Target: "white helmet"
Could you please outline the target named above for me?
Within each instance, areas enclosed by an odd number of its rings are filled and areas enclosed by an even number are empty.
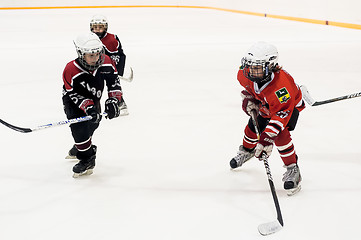
[[[277,49],[274,45],[263,42],[258,42],[252,46],[246,53],[244,57],[242,58],[241,63],[241,70],[243,70],[243,74],[250,80],[258,83],[265,82],[269,81],[271,77],[273,70],[277,67],[278,53]],[[259,74],[256,76],[250,72],[250,68],[262,68],[263,74],[261,77]]]
[[[108,26],[108,21],[106,17],[102,15],[94,15],[91,20],[90,23],[90,30],[93,31],[94,27],[94,25],[101,25],[99,24],[103,25],[105,30],[103,34],[105,34],[107,32]]]
[[[104,51],[103,45],[98,36],[91,32],[79,35],[74,41],[74,42],[78,56],[78,58],[83,67],[84,67],[88,70],[94,70],[98,68],[99,66],[103,64],[105,56]],[[100,55],[99,59],[96,63],[95,65],[91,65],[86,62],[84,56],[86,54],[92,54],[95,53],[99,53]]]

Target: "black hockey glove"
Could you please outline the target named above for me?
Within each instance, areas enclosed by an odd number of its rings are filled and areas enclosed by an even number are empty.
[[[94,123],[98,123],[100,122],[102,117],[96,109],[94,105],[89,106],[86,110],[86,114],[92,117],[92,119],[90,121]]]
[[[120,101],[118,99],[114,98],[108,98],[105,103],[105,113],[107,113],[107,117],[110,119],[118,117],[120,114]]]

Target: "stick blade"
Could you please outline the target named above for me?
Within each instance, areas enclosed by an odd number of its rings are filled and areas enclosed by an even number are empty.
[[[305,87],[307,86],[301,85],[300,87],[300,91],[301,89],[303,99],[310,105],[312,106],[314,105],[316,101],[312,98],[307,88]]]
[[[283,227],[280,223],[280,222],[276,220],[276,221],[266,223],[258,225],[258,230],[261,235],[266,236],[277,232],[281,230]]]
[[[133,70],[130,66],[130,72],[129,77],[127,77],[119,76],[120,79],[128,82],[132,82],[133,81],[133,77],[134,73],[133,75]]]
[[[28,133],[33,131],[32,129],[28,128],[24,128],[18,127],[8,123],[1,119],[0,118],[0,123],[4,125],[9,128],[22,133]]]

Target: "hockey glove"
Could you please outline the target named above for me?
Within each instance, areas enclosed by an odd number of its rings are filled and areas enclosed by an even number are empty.
[[[108,98],[105,103],[105,111],[107,114],[107,118],[111,119],[114,118],[118,117],[120,114],[120,101],[118,99],[114,98]]]
[[[261,157],[265,154],[267,158],[270,157],[273,148],[274,138],[270,137],[267,133],[263,132],[260,136],[260,138],[256,146],[255,151],[255,157],[259,158],[261,161]]]
[[[86,110],[86,114],[92,117],[92,119],[90,121],[94,123],[99,123],[102,117],[96,109],[94,105],[89,106]]]
[[[114,61],[114,62],[117,66],[118,62],[119,64],[120,56],[117,55],[113,55],[109,57]]]
[[[252,110],[256,110],[257,114],[258,113],[260,101],[259,101],[251,94],[248,91],[244,90],[241,92],[242,102],[242,108],[245,113],[249,116],[251,116],[251,114],[250,114]]]

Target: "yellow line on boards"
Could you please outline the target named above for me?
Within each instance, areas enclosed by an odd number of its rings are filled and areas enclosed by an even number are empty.
[[[167,5],[125,5],[123,6],[64,6],[42,7],[0,7],[0,10],[23,10],[46,9],[70,9],[93,8],[188,8],[207,9],[211,9],[216,10],[236,13],[257,16],[273,18],[278,19],[296,21],[317,24],[335,26],[344,28],[348,28],[361,30],[361,25],[357,24],[337,22],[325,20],[320,20],[304,18],[287,16],[276,15],[263,13],[252,12],[232,9],[228,9],[215,7],[199,6],[189,6]]]

